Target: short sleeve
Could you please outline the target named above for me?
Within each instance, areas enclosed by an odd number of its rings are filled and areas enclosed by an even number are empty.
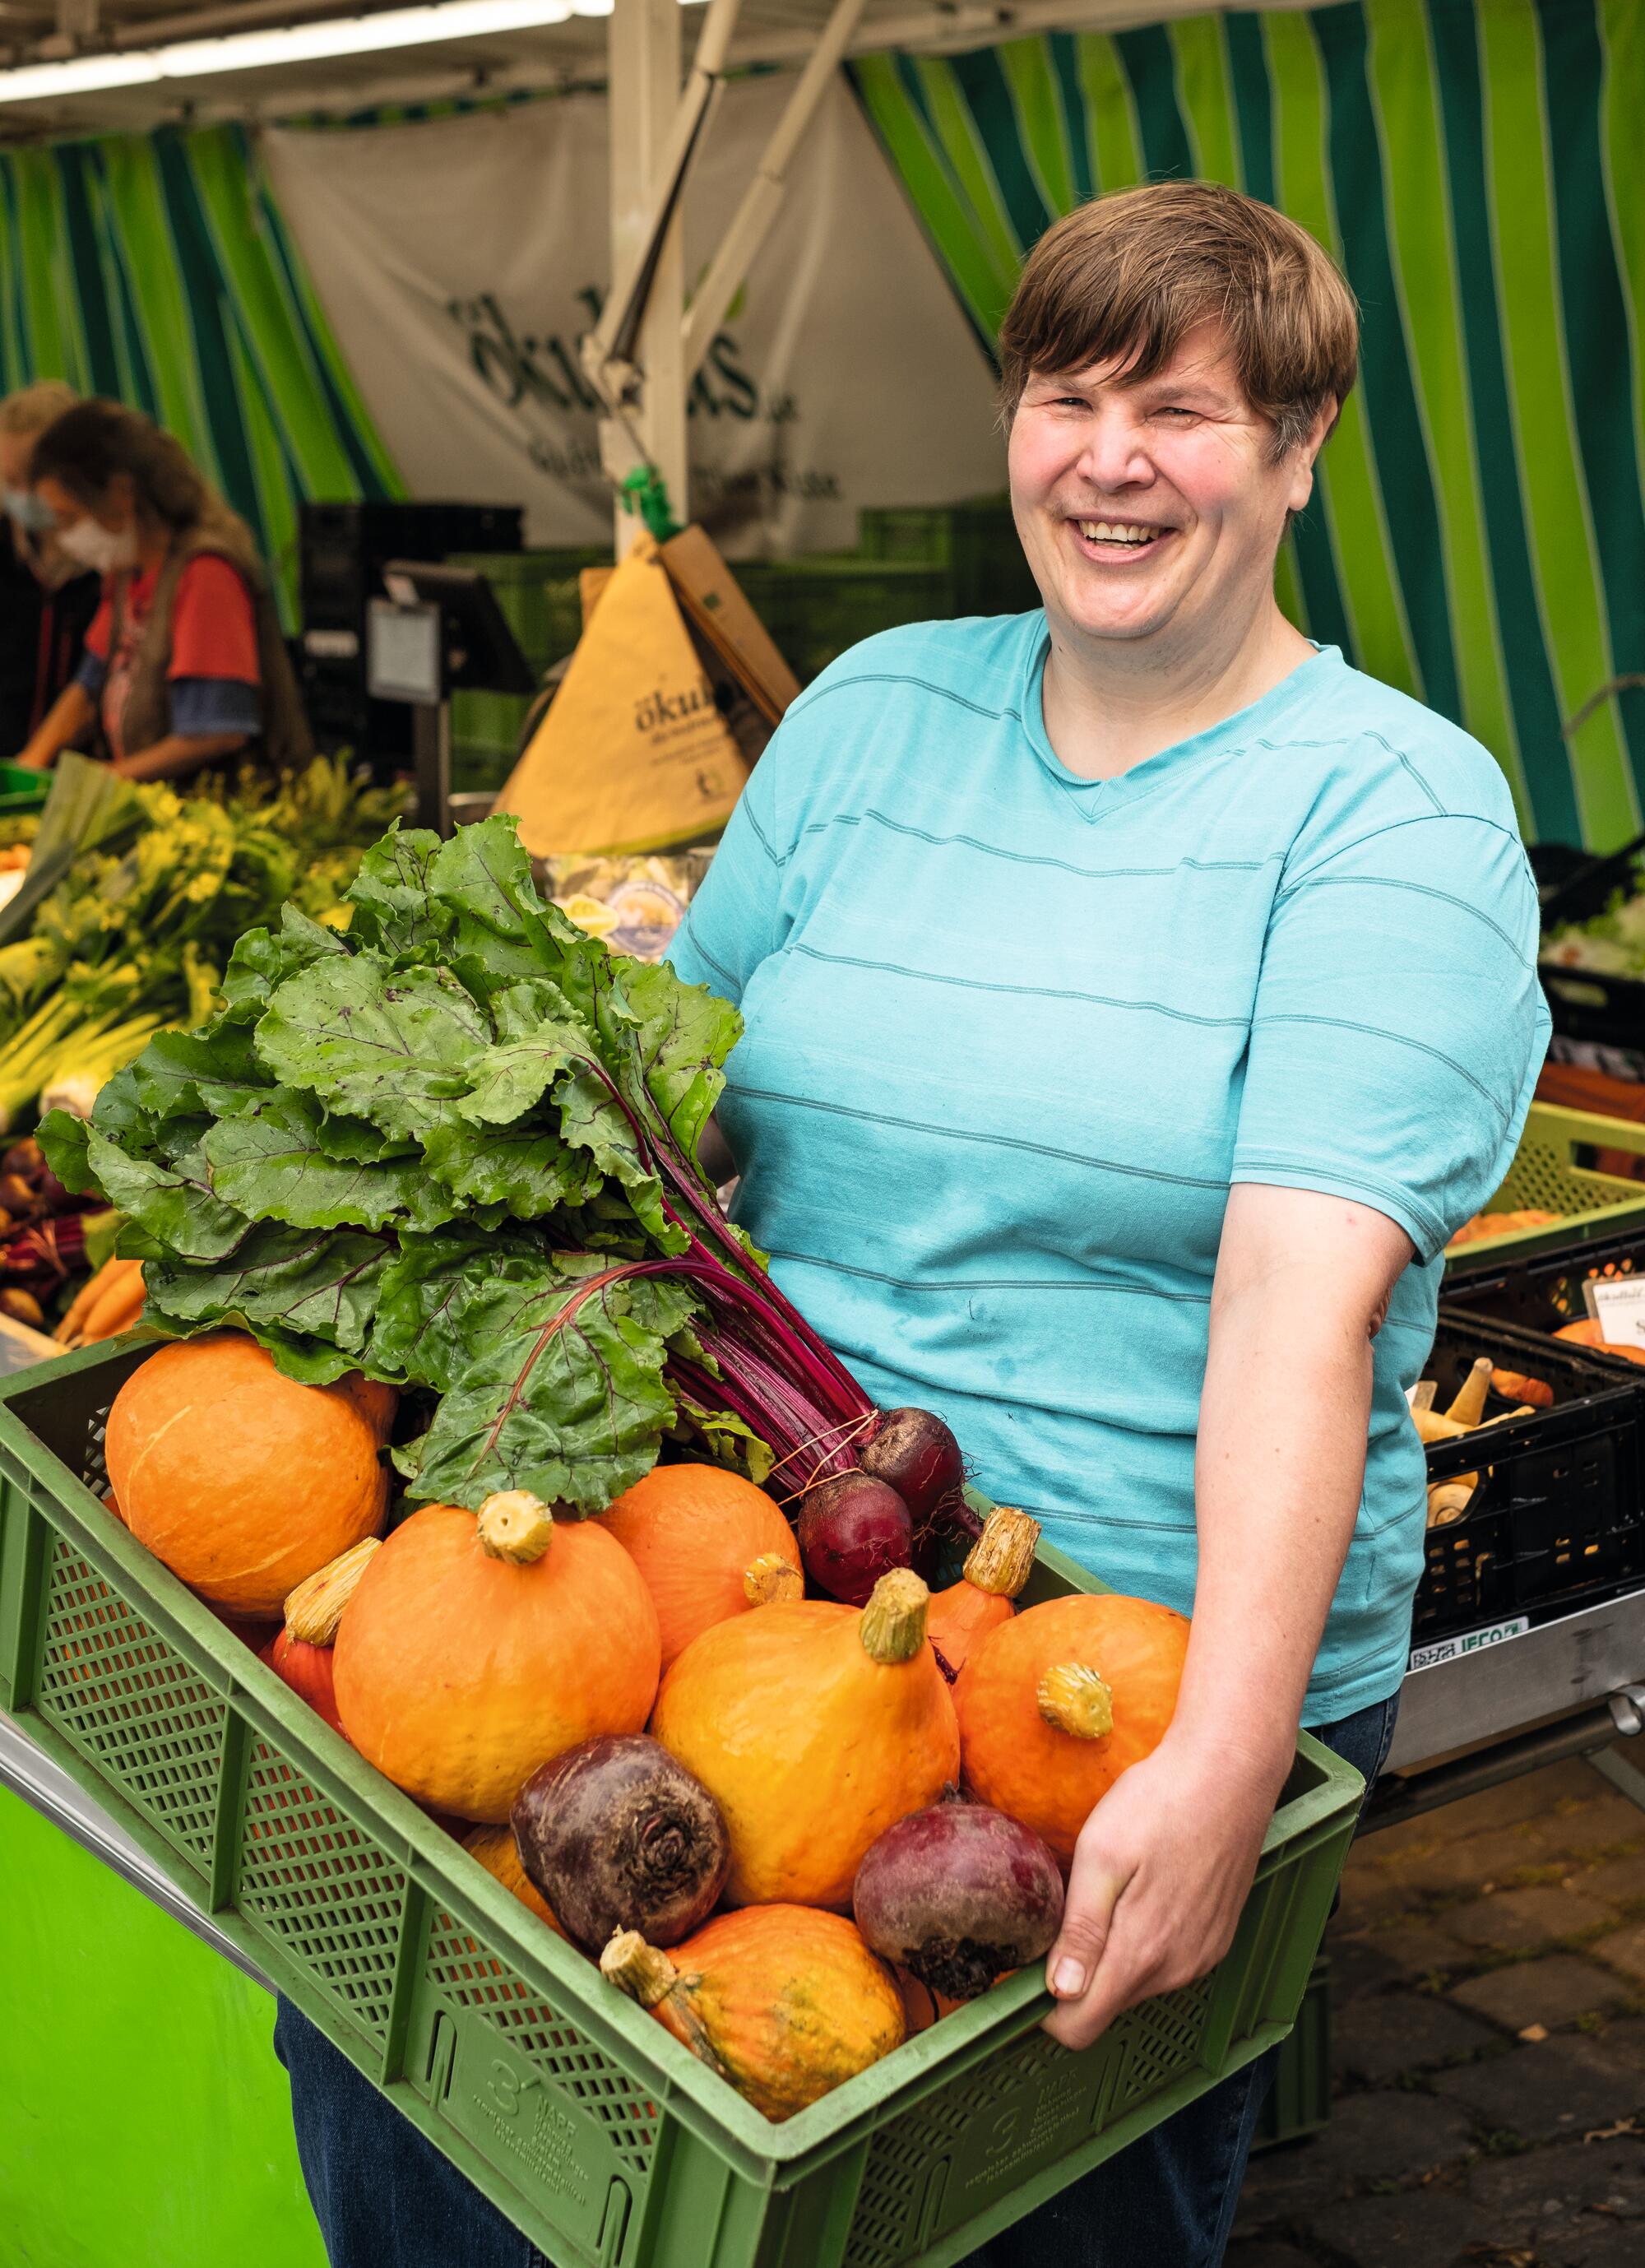
[[[209,737],[224,733],[257,734],[261,725],[261,697],[259,687],[232,678],[192,678],[173,676],[170,681],[172,731],[183,737]]]
[[[244,578],[228,560],[213,554],[201,554],[189,561],[180,577],[173,613],[172,649],[168,674],[172,680],[226,679],[255,688],[261,683],[256,627],[251,594]]]
[[[1492,1195],[1508,1172],[1546,1050],[1550,1024],[1536,971],[1538,902],[1520,844],[1510,829],[1476,816],[1439,814],[1393,822],[1289,874],[1275,900],[1259,978],[1230,1179],[1342,1194],[1377,1209],[1403,1226],[1426,1263]]]
[[[778,733],[756,765],[732,814],[708,872],[694,898],[667,956],[677,975],[687,983],[703,984],[740,1005],[745,988],[758,965],[779,947],[783,928],[780,900],[787,847],[779,844],[775,822],[775,755],[782,734]]]

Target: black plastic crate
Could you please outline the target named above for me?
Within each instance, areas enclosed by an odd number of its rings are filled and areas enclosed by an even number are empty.
[[[1538,1336],[1551,1335],[1588,1316],[1583,1287],[1587,1281],[1628,1278],[1645,1272],[1645,1220],[1636,1220],[1625,1229],[1551,1249],[1517,1253],[1509,1249],[1469,1273],[1446,1276],[1443,1311],[1456,1315],[1465,1311]],[[1645,1388],[1645,1368],[1625,1357],[1578,1344],[1572,1349],[1590,1361],[1620,1374],[1638,1371],[1641,1386]]]
[[[1555,1392],[1554,1406],[1427,1449],[1429,1483],[1480,1474],[1476,1493],[1460,1520],[1427,1531],[1424,1569],[1413,1606],[1413,1649],[1500,1623],[1519,1620],[1527,1629],[1645,1584],[1645,1467],[1641,1432],[1645,1425],[1645,1372],[1546,1336],[1525,1332],[1449,1305],[1441,1307],[1436,1341],[1422,1375],[1437,1381],[1436,1407],[1446,1407],[1477,1356],[1487,1353],[1500,1368],[1540,1378]],[[1515,1405],[1492,1392],[1486,1417]]]
[[[1583,968],[1565,968],[1544,961],[1539,968],[1557,1039],[1575,1042],[1608,1051],[1594,1066],[1636,1079],[1645,1078],[1645,980],[1606,974]],[[1603,913],[1618,890],[1645,895],[1645,834],[1615,852],[1584,865],[1543,901],[1542,923],[1545,934]]]

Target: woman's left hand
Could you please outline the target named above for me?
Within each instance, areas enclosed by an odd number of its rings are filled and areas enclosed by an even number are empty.
[[[1124,1773],[1090,1816],[1078,1839],[1060,1934],[1046,1961],[1047,1984],[1061,2004],[1044,2026],[1048,2034],[1072,2049],[1086,2047],[1133,2004],[1201,1978],[1230,1947],[1288,1762],[1265,1765],[1230,1747],[1176,1743],[1169,1733],[1155,1753]]]

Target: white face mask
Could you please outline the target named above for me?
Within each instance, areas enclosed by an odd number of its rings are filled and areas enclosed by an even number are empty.
[[[31,534],[48,533],[55,525],[55,519],[49,508],[29,490],[7,487],[0,491],[0,507],[17,526]]]
[[[60,550],[80,565],[108,577],[134,567],[139,563],[136,526],[121,531],[110,531],[88,515],[65,529],[59,528],[55,538]]]

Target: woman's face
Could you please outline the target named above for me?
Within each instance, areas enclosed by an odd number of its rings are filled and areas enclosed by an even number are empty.
[[[1016,524],[1050,617],[1081,640],[1161,641],[1176,658],[1215,639],[1231,608],[1246,615],[1268,591],[1288,512],[1302,509],[1312,490],[1312,460],[1326,427],[1276,464],[1271,457],[1272,428],[1245,401],[1219,326],[1208,322],[1191,333],[1170,364],[1142,382],[1126,382],[1122,365],[1109,362],[1073,375],[1032,377],[1010,429],[1010,480]]]
[[[40,501],[52,512],[57,529],[63,534],[83,522],[92,522],[114,536],[122,536],[136,525],[135,491],[129,477],[115,474],[105,493],[91,506],[55,478],[48,476],[37,482],[36,492]]]

